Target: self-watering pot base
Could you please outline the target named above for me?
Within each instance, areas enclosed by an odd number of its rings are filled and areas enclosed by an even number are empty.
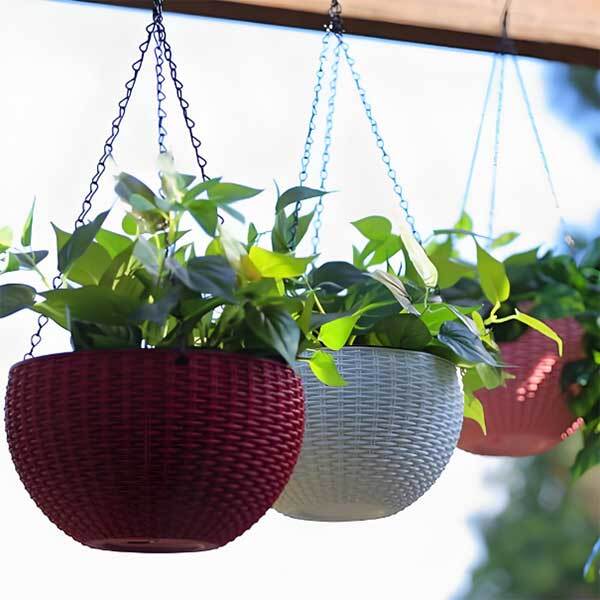
[[[310,375],[306,367],[301,366],[306,396],[306,423],[303,447],[292,478],[275,505],[279,512],[300,519],[323,521],[354,521],[380,518],[392,515],[410,505],[425,493],[437,479],[445,467],[456,445],[463,417],[462,387],[457,368],[447,361],[426,353],[380,348],[347,347],[336,354],[336,362],[348,385],[342,388],[325,387]]]
[[[304,405],[301,382],[292,369],[281,363],[239,355],[205,351],[125,350],[121,351],[87,351],[36,358],[15,365],[10,372],[6,406],[7,437],[15,465],[25,487],[42,511],[62,530],[85,545],[109,550],[153,552],[197,551],[220,547],[246,531],[270,508],[289,479],[302,442]]]
[[[179,538],[181,539],[157,538],[113,538],[115,539],[87,540],[85,544],[93,548],[104,550],[127,552],[154,553],[172,553],[201,551],[214,549],[219,546],[212,543],[198,540]]]

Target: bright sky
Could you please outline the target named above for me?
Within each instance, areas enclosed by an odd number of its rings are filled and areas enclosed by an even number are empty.
[[[468,520],[476,513],[494,510],[503,498],[485,479],[503,463],[457,452],[437,485],[420,502],[394,518],[355,524],[319,524],[288,519],[272,511],[245,536],[224,549],[200,555],[150,556],[104,553],[83,548],[58,532],[35,507],[18,481],[4,443],[0,463],[3,496],[0,529],[3,534],[3,585],[12,600],[42,596],[92,600],[110,597],[178,598],[219,593],[222,597],[277,598],[402,598],[424,600],[450,600],[459,591],[482,549]],[[1,1],[5,12],[0,24],[0,46],[5,84],[0,99],[3,141],[0,147],[4,201],[0,224],[20,226],[34,196],[38,199],[36,239],[40,248],[51,247],[50,219],[65,228],[74,220],[137,53],[150,13],[44,0]],[[240,206],[248,218],[267,227],[271,218],[274,178],[282,187],[296,184],[320,45],[319,34],[167,14],[167,30],[212,175],[268,190],[262,198]],[[487,55],[352,38],[350,44],[390,153],[421,231],[450,226],[457,217],[491,59]],[[348,73],[342,69],[329,189],[340,190],[326,199],[322,246],[326,258],[348,257],[339,244],[354,238],[349,221],[371,214],[394,215],[395,200]],[[557,224],[542,167],[510,68],[499,178],[496,231],[522,230],[522,248],[553,240]],[[583,139],[547,109],[543,86],[543,64],[523,59],[522,65],[568,220],[586,224],[598,208],[599,170]],[[155,110],[151,64],[146,64],[114,153],[118,168],[152,178],[155,155]],[[0,324],[0,387],[4,386],[7,369],[22,356],[34,324],[31,316],[18,316]],[[484,231],[491,172],[493,114],[489,117],[471,198],[471,211]],[[182,170],[193,170],[192,156],[179,112],[171,101],[168,108],[169,143]],[[44,353],[66,349],[68,340],[58,330],[48,327]],[[113,204],[109,175],[95,207],[98,211]],[[316,163],[310,183],[318,184]]]

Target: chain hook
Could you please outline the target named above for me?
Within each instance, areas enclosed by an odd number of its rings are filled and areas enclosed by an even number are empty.
[[[342,15],[342,6],[338,0],[332,0],[332,2],[328,13],[330,18],[330,21],[327,27],[327,29],[339,37],[343,35],[344,31],[344,25]]]

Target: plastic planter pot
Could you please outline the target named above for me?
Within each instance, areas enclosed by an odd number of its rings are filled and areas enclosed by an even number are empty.
[[[304,406],[301,381],[289,367],[277,362],[239,355],[205,351],[127,350],[80,352],[47,356],[19,363],[10,372],[6,404],[7,437],[15,466],[29,494],[48,518],[69,535],[87,546],[109,550],[152,552],[198,551],[220,547],[240,535],[261,517],[281,493],[295,465],[302,443]]]
[[[304,377],[306,401],[306,423],[303,447],[292,478],[274,507],[279,511],[294,518],[322,521],[348,521],[372,519],[389,516],[407,507],[424,494],[437,479],[447,464],[456,446],[463,417],[462,384],[456,367],[449,362],[426,353],[380,348],[348,347],[336,354],[336,361],[348,385],[343,388],[327,388],[310,375],[307,365],[299,367]]]
[[[474,421],[465,418],[458,447],[475,454],[505,456],[525,456],[543,453],[558,444],[581,426],[582,419],[576,420],[570,411],[560,384],[562,367],[570,362],[584,358],[584,351],[582,346],[583,330],[575,319],[560,319],[547,322],[564,341],[563,357],[559,357],[555,343],[533,330],[528,330],[516,341],[500,344],[503,359],[515,379],[507,381],[505,387],[480,391],[476,393],[484,406],[487,428],[486,436]]]

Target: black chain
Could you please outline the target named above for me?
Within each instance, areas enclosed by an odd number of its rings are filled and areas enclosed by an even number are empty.
[[[166,98],[163,88],[165,77],[163,73],[164,60],[163,55],[163,47],[165,35],[165,30],[163,22],[162,5],[162,0],[157,0],[153,13],[155,26],[154,33],[155,47],[154,51],[156,62],[155,70],[156,76],[157,109],[158,123],[158,142],[160,154],[163,154],[167,152],[165,141],[167,134],[165,123],[167,115],[164,109],[163,104]]]
[[[195,134],[194,129],[196,125],[195,121],[189,116],[189,109],[190,105],[183,95],[183,85],[178,78],[177,70],[177,66],[172,57],[172,49],[166,38],[166,32],[163,39],[164,56],[169,66],[171,77],[175,86],[177,97],[184,117],[185,123],[189,133],[190,140],[194,149],[197,163],[200,169],[203,180],[205,181],[209,179],[206,170],[207,160],[201,155],[200,150],[202,144]]]
[[[163,74],[164,61],[167,62],[176,90],[177,95],[196,155],[196,159],[204,181],[208,179],[205,169],[207,162],[200,154],[201,141],[194,134],[195,122],[188,116],[189,104],[183,96],[183,86],[177,75],[177,67],[172,57],[172,50],[166,38],[166,32],[163,22],[163,0],[153,0],[153,20],[146,28],[146,40],[139,46],[140,56],[132,65],[133,75],[125,84],[126,94],[118,104],[118,115],[111,123],[111,132],[104,144],[103,152],[98,162],[87,193],[82,203],[81,210],[75,222],[75,230],[84,225],[92,207],[92,201],[99,188],[99,183],[106,169],[106,164],[113,152],[113,145],[120,132],[120,128],[151,41],[154,39],[155,45],[158,111],[158,141],[161,154],[166,151],[165,140],[167,133],[164,123],[166,115],[162,104],[166,98],[163,89],[165,78]],[[37,320],[37,329],[30,339],[31,344],[29,352],[25,354],[24,359],[33,358],[34,352],[42,340],[41,333],[50,320],[46,316],[40,315]],[[60,273],[52,279],[52,289],[60,289],[64,282]]]
[[[118,104],[118,115],[111,123],[111,133],[104,143],[103,152],[97,164],[95,173],[91,180],[88,192],[83,201],[80,213],[75,222],[75,229],[79,228],[85,224],[85,220],[92,208],[92,201],[99,188],[99,182],[106,170],[106,163],[113,151],[113,145],[120,132],[120,127],[124,117],[148,49],[155,30],[154,20],[146,29],[147,36],[144,42],[139,46],[140,56],[132,65],[133,75],[125,84],[126,94]],[[37,328],[30,340],[30,350],[25,354],[24,359],[33,358],[36,349],[42,341],[41,333],[50,320],[46,316],[40,315],[37,320]],[[53,289],[59,289],[63,284],[63,280],[60,274],[55,276],[52,282]]]

